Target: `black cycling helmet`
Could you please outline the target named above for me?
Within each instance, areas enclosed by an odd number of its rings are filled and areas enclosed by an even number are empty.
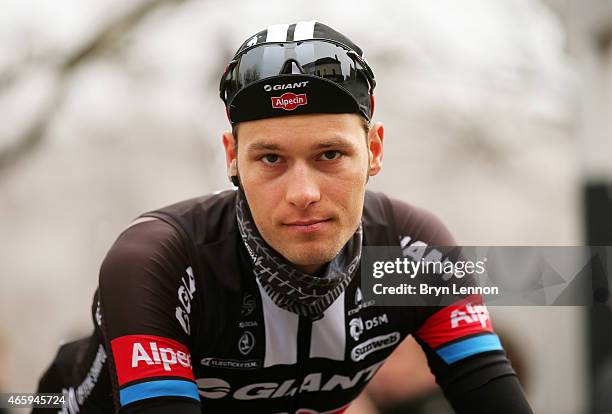
[[[232,124],[239,122],[286,115],[310,113],[358,113],[370,121],[374,107],[373,91],[375,86],[374,74],[365,60],[362,50],[346,37],[328,26],[315,21],[270,26],[247,39],[240,47],[226,68],[220,82],[220,96],[225,104],[228,118]]]

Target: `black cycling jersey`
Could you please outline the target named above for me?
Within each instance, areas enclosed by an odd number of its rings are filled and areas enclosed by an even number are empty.
[[[514,376],[510,386],[505,378],[514,374],[479,297],[469,297],[449,307],[387,307],[363,298],[359,277],[355,277],[318,319],[302,316],[277,306],[253,275],[252,262],[238,231],[235,208],[236,192],[230,190],[185,201],[143,215],[120,235],[103,262],[92,311],[95,331],[91,337],[63,346],[38,386],[41,392],[64,392],[68,402],[62,412],[163,412],[342,413],[347,408],[398,344],[408,335],[413,334],[425,352],[436,379],[455,408],[480,412],[479,389],[491,396],[502,395],[517,402],[512,413],[530,412]],[[432,214],[381,194],[367,191],[362,215],[363,245],[408,245],[416,243],[437,246],[455,245],[447,229]]]

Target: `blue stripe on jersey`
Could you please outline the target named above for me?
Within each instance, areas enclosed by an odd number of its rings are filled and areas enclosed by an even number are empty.
[[[137,401],[149,398],[169,396],[179,396],[192,398],[199,401],[198,389],[195,383],[187,381],[177,380],[159,380],[146,382],[133,385],[120,390],[120,400],[121,406]]]
[[[466,339],[438,349],[436,351],[441,358],[448,364],[450,364],[470,356],[483,352],[499,350],[503,350],[499,337],[495,334],[486,334]]]

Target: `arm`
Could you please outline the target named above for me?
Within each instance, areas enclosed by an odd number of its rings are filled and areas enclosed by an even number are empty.
[[[190,321],[195,311],[195,282],[182,241],[172,226],[160,220],[152,220],[133,225],[123,232],[107,254],[100,271],[100,294],[103,334],[108,355],[115,408],[121,413],[179,413],[188,414],[201,412],[198,391],[193,376],[189,346]]]
[[[451,306],[432,308],[419,308],[418,311],[422,316],[414,336],[425,352],[430,368],[448,400],[458,414],[468,413],[497,414],[527,414],[532,412],[498,337],[492,328],[487,309],[480,296],[471,296],[458,301]],[[430,246],[455,246],[456,242],[446,227],[432,214],[397,200],[392,200],[394,213],[400,239],[409,235],[409,245],[419,240]]]
[[[475,296],[465,299],[452,306],[445,307],[432,314],[414,335],[425,352],[430,367],[449,402],[458,414],[469,413],[494,414],[531,414],[531,410],[499,339],[492,329],[488,314],[479,297]]]

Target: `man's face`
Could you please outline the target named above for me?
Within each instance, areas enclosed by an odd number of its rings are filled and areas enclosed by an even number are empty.
[[[233,147],[233,136],[227,132],[224,136],[228,165],[236,158],[241,183],[256,225],[262,236],[270,246],[303,271],[313,273],[326,263],[334,258],[356,230],[361,219],[367,176],[379,173],[382,156],[382,126],[377,123],[366,137],[361,118],[354,114],[310,114],[306,115],[288,116],[245,122],[239,125],[237,155]]]

